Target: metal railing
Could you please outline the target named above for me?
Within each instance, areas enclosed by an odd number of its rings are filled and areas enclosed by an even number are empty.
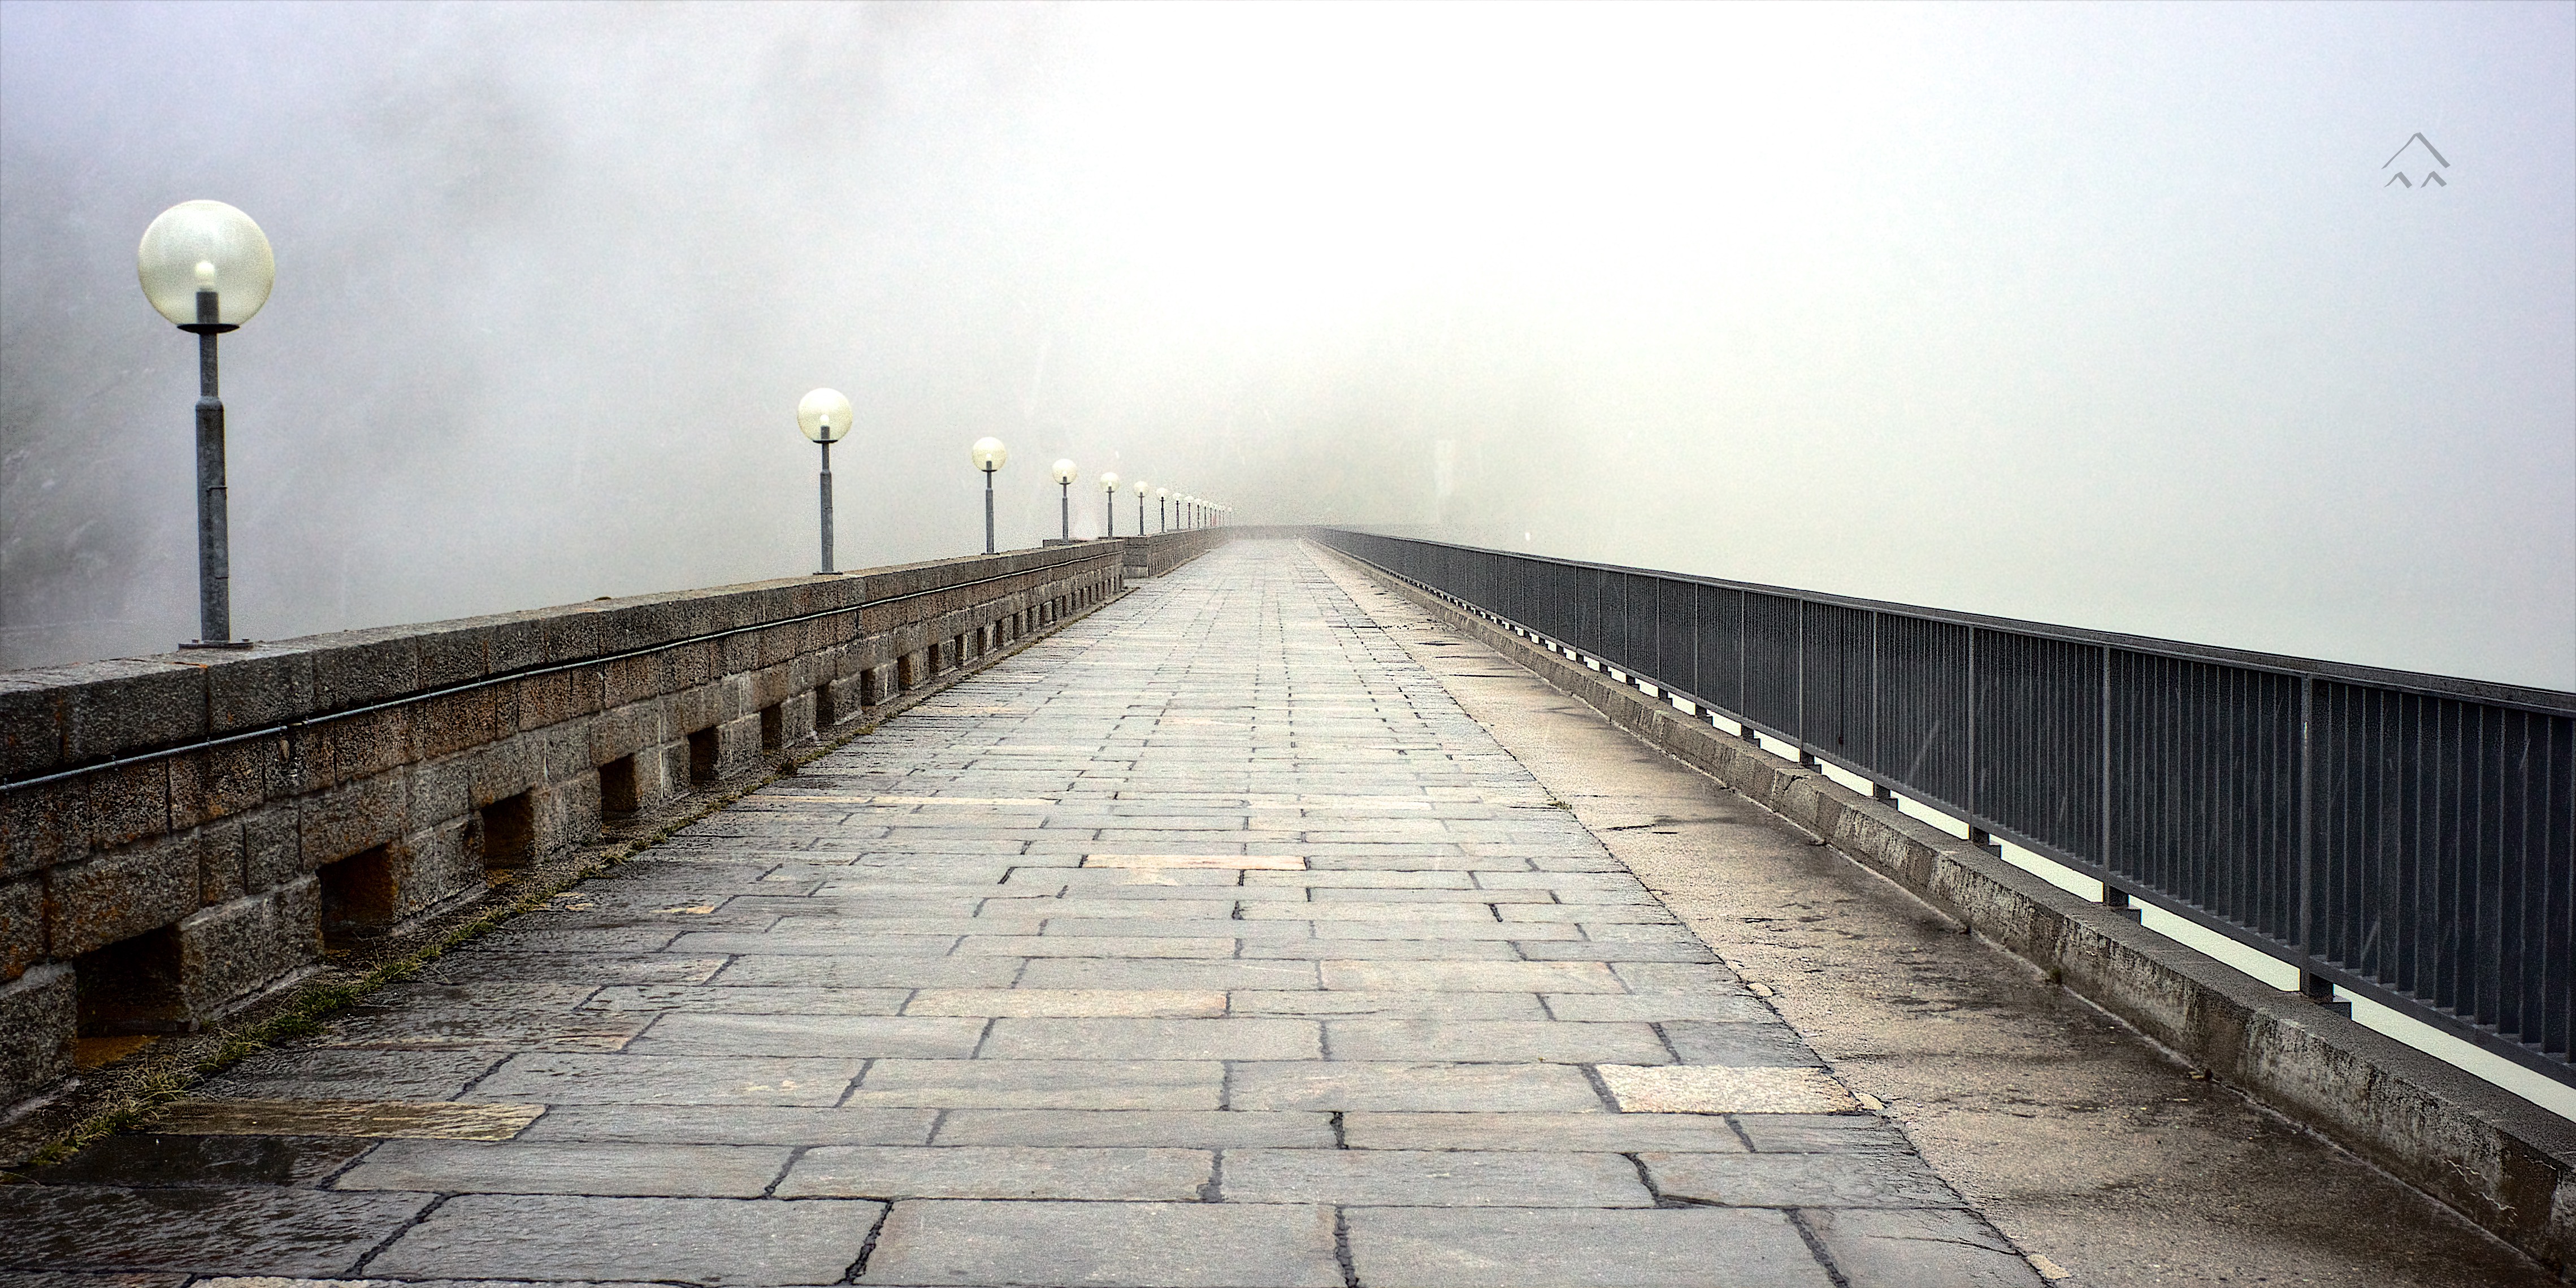
[[[2103,883],[2106,904],[2147,903],[2297,966],[2307,993],[2324,1001],[2339,987],[2576,1086],[2576,694],[2337,664],[1336,529],[1313,530],[1320,542],[1640,678],[1736,723],[1962,821],[1981,844],[2000,837]]]

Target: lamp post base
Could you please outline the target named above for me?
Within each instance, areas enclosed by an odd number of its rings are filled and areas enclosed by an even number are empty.
[[[177,646],[181,651],[207,649],[230,650],[247,650],[258,646],[255,641],[244,640],[210,641],[183,641]]]

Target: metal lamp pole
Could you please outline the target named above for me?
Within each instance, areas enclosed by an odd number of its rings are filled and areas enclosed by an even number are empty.
[[[1106,472],[1100,477],[1104,490],[1104,536],[1111,538],[1115,538],[1115,512],[1114,501],[1118,483],[1118,476],[1113,472]]]
[[[832,492],[832,480],[829,457],[831,443],[828,439],[820,442],[821,461],[819,479],[820,529],[821,557],[819,575],[833,575],[835,571],[833,562],[834,548]]]
[[[1002,443],[995,438],[987,437],[976,441],[970,451],[970,459],[985,475],[985,493],[984,500],[986,539],[985,554],[997,553],[995,538],[993,474],[1007,462],[1008,452]]]
[[[809,392],[798,404],[797,415],[800,430],[820,447],[819,501],[820,569],[815,575],[835,575],[832,479],[829,451],[833,443],[846,435],[852,420],[850,400],[833,389],[820,388]]]
[[[229,619],[228,502],[225,450],[225,411],[219,395],[218,335],[238,328],[219,322],[219,292],[202,288],[195,293],[195,321],[180,328],[197,334],[199,341],[200,395],[195,404],[201,630],[199,647],[232,646]]]
[[[150,304],[176,327],[198,335],[200,391],[195,407],[201,639],[180,647],[248,648],[231,638],[229,614],[228,490],[226,478],[225,413],[219,392],[218,335],[235,330],[263,307],[274,281],[274,256],[265,235],[248,215],[222,202],[201,200],[182,203],[163,212],[146,229],[137,250],[137,276]]]

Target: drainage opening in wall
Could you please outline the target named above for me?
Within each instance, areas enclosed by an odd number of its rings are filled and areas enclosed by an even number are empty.
[[[610,761],[598,767],[602,811],[608,814],[632,814],[640,808],[635,755],[630,754]]]
[[[830,684],[825,684],[814,689],[815,725],[818,733],[832,729],[838,722],[838,716]]]
[[[711,727],[687,734],[691,778],[694,783],[706,784],[715,782],[719,777],[718,731]]]
[[[766,752],[776,752],[784,746],[784,712],[782,706],[774,704],[759,710],[761,748]]]
[[[529,793],[523,792],[494,802],[478,811],[476,832],[479,836],[482,864],[488,870],[521,868],[530,861],[534,846],[533,802]]]
[[[379,845],[322,866],[317,873],[321,906],[321,931],[326,953],[344,952],[361,941],[378,936],[396,920],[399,905],[391,845]]]
[[[74,1059],[79,1067],[95,1067],[118,1059],[160,1034],[187,1032],[193,1028],[181,987],[179,935],[175,926],[163,926],[75,957],[76,1019]]]

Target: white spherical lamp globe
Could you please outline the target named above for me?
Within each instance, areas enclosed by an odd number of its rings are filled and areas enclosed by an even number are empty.
[[[1052,477],[1061,485],[1068,485],[1074,481],[1079,473],[1075,464],[1071,459],[1058,459],[1052,469]]]
[[[970,449],[970,457],[976,469],[987,473],[1000,469],[1008,460],[1008,450],[997,438],[985,437],[977,440]]]
[[[273,286],[275,267],[271,247],[262,230],[247,214],[223,202],[196,199],[168,208],[147,227],[137,251],[138,278],[149,302],[169,321],[184,328],[228,331],[246,322],[262,308]],[[200,317],[200,292],[213,292],[212,317]]]
[[[853,413],[850,401],[837,391],[827,388],[817,388],[803,397],[797,406],[797,417],[800,429],[811,440],[818,443],[839,442],[849,431]]]

